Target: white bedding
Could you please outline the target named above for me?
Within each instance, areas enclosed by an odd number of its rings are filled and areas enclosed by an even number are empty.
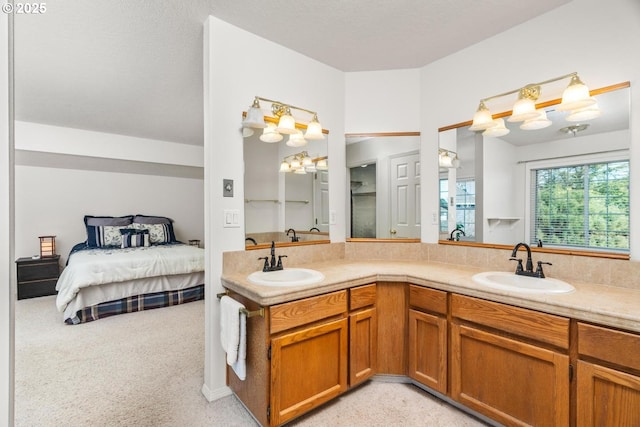
[[[113,283],[124,282],[153,277],[186,274],[204,271],[204,250],[193,246],[182,244],[166,245],[120,249],[93,249],[76,252],[70,256],[68,265],[61,274],[56,286],[58,293],[56,301],[58,310],[62,313],[82,288]]]

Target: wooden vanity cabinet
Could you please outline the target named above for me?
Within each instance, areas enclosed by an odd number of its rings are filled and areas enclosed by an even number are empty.
[[[577,425],[583,427],[615,426],[620,427],[632,427],[640,426],[640,335],[584,323],[578,321],[577,401]]]
[[[376,299],[376,284],[370,284],[349,289],[349,385],[352,387],[363,382],[376,374],[377,364],[377,314],[375,305]]]
[[[276,426],[287,422],[336,397],[347,389],[348,359],[348,347],[347,290],[327,294],[281,304],[270,307],[270,322],[271,344],[270,352],[271,368],[270,406],[269,411],[270,425]]]
[[[459,295],[451,295],[451,353],[451,396],[458,402],[507,426],[553,426],[564,427],[570,425],[569,358],[569,319],[507,305]]]
[[[444,394],[447,390],[447,292],[436,290],[414,285],[409,285],[409,302],[408,323],[409,327],[408,344],[408,376],[422,384]]]

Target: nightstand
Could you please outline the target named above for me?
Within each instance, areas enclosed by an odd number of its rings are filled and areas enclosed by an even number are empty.
[[[55,288],[60,273],[59,262],[60,255],[52,257],[34,259],[30,257],[24,257],[16,259],[17,272],[18,300],[23,299],[57,294]]]

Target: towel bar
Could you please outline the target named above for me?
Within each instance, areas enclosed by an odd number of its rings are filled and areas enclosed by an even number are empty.
[[[259,309],[254,311],[250,311],[244,308],[240,309],[240,312],[246,315],[247,319],[256,316],[260,316],[264,317],[264,307],[260,307]],[[226,295],[229,295],[229,291],[225,289],[225,292],[219,293],[215,296],[219,299]]]

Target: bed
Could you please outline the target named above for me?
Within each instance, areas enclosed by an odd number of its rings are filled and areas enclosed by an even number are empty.
[[[171,218],[141,215],[129,215],[124,217],[86,216],[84,220],[87,231],[87,240],[74,246],[56,285],[57,294],[56,303],[58,310],[63,313],[63,321],[68,324],[85,323],[113,315],[162,307],[200,300],[204,298],[204,249],[176,241]]]

